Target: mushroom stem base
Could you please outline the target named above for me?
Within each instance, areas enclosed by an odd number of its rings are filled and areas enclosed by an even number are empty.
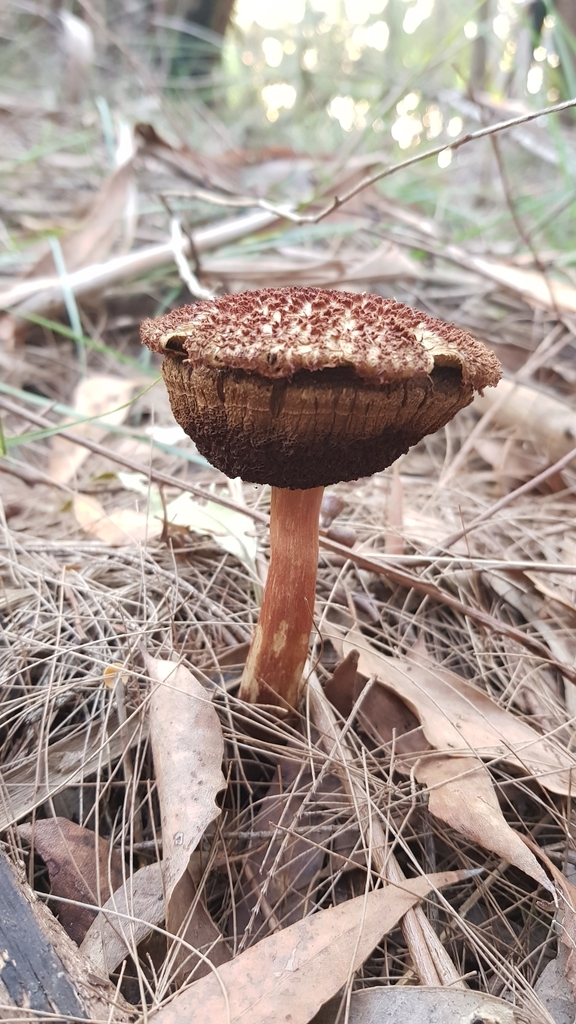
[[[295,708],[298,703],[303,670],[308,653],[310,633],[313,621],[319,545],[319,515],[324,487],[299,490],[272,487],[271,496],[270,531],[270,564],[259,618],[241,681],[240,697],[248,702],[285,705]]]

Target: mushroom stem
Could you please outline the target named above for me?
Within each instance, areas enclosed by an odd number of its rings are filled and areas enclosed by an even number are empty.
[[[270,561],[260,614],[241,681],[240,697],[249,702],[297,706],[302,675],[307,656],[314,609],[319,545],[319,516],[324,487],[300,490],[272,487],[270,519]]]

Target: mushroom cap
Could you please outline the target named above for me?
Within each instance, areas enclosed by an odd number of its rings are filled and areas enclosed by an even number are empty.
[[[225,296],[182,308],[141,325],[142,341],[154,351],[164,353],[163,373],[175,417],[210,462],[228,475],[288,488],[310,488],[363,477],[385,468],[426,434],[436,431],[472,400],[475,391],[498,384],[501,366],[493,353],[467,333],[395,301],[371,294],[355,294],[312,288],[274,288]]]

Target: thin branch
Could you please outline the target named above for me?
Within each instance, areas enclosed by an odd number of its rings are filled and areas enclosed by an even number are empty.
[[[168,196],[178,196],[196,198],[218,206],[259,208],[296,224],[315,224],[322,220],[369,186],[406,168],[438,155],[448,149],[455,150],[469,143],[534,120],[542,116],[562,111],[576,106],[576,98],[488,126],[473,132],[466,133],[447,145],[443,144],[425,152],[417,154],[371,175],[366,176],[352,188],[341,196],[334,196],[322,210],[313,214],[299,214],[286,204],[278,205],[261,198],[245,196],[227,196],[197,187],[186,192],[182,190],[169,190],[162,194]]]

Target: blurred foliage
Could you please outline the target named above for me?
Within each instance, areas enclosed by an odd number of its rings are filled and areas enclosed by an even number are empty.
[[[46,3],[29,4],[14,0],[0,17],[0,90],[35,91],[45,109],[68,109],[67,130],[44,123],[42,140],[23,152],[22,160],[33,160],[56,144],[90,152],[96,134],[107,136],[108,150],[113,147],[114,119],[151,121],[175,140],[214,155],[282,147],[288,160],[294,153],[336,157],[343,163],[354,155],[375,153],[387,163],[445,142],[441,156],[388,179],[381,187],[388,197],[416,205],[445,226],[450,237],[503,253],[526,248],[526,237],[534,235],[534,246],[561,250],[566,267],[571,264],[574,232],[573,113],[542,119],[531,128],[527,145],[519,144],[519,131],[501,140],[502,158],[497,162],[490,140],[451,153],[450,142],[463,132],[576,94],[576,39],[551,0],[463,0],[457,5],[447,0],[237,0],[224,36],[220,32],[231,10],[226,0],[212,5],[211,24],[195,24],[201,8],[184,0],[144,5],[106,0],[79,0],[65,13]],[[285,198],[288,180],[290,200],[308,201],[313,197],[286,166],[284,178],[252,183],[255,192],[276,200]],[[79,37],[65,21],[71,13],[90,31],[94,53],[78,70]],[[522,238],[514,214],[526,222]]]

